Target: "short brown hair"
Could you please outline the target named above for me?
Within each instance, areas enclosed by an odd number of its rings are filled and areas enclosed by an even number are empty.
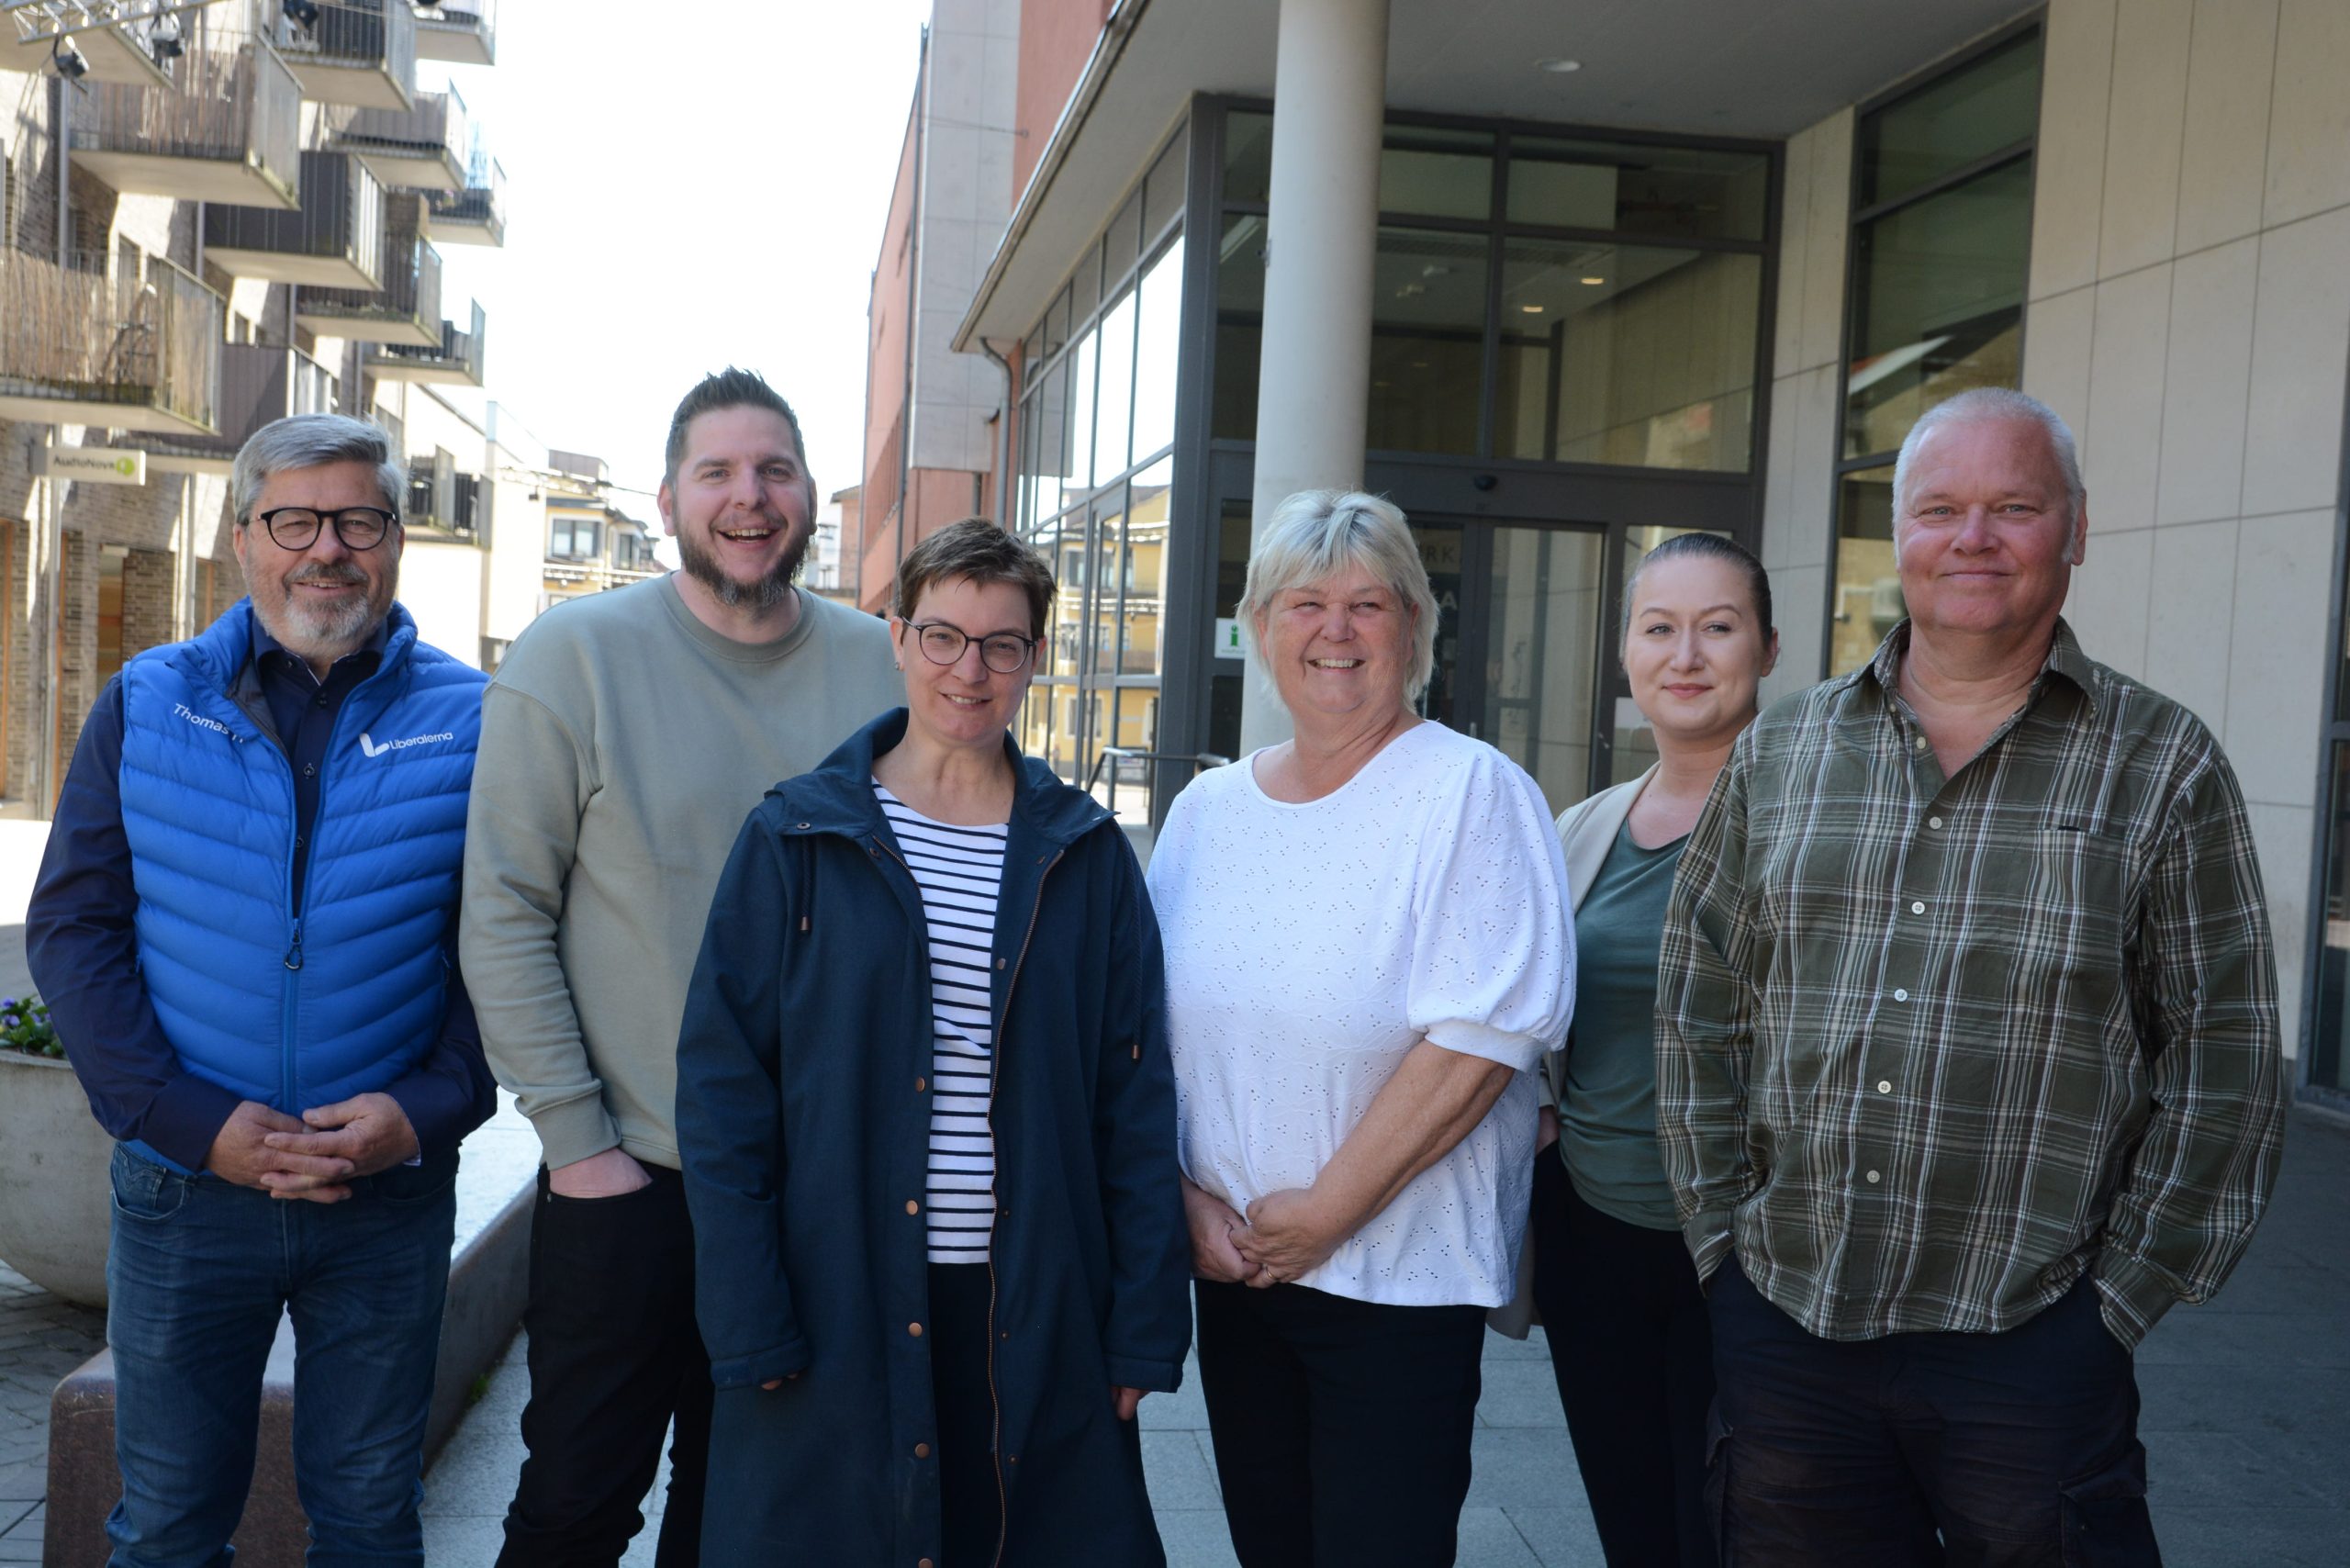
[[[809,467],[799,420],[790,406],[755,372],[731,366],[722,372],[708,375],[688,392],[674,410],[666,445],[664,484],[675,486],[678,466],[684,458],[691,422],[701,414],[736,407],[755,407],[779,415],[789,426],[804,476]],[[806,478],[812,510],[814,493],[812,476]]]
[[[974,516],[952,523],[920,542],[900,565],[893,588],[892,612],[901,620],[909,620],[923,594],[934,583],[962,579],[982,586],[1004,582],[1023,588],[1031,609],[1031,635],[1042,639],[1056,588],[1050,567],[1037,552],[1023,543],[986,517]]]

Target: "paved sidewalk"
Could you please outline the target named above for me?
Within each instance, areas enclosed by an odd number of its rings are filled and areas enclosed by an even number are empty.
[[[2242,1267],[2213,1304],[2168,1315],[2138,1358],[2156,1521],[2171,1568],[2340,1568],[2350,1536],[2350,1121],[2304,1108],[2294,1111],[2278,1200]],[[1522,1346],[1489,1336],[1472,1491],[1462,1529],[1461,1568],[1595,1568],[1600,1561],[1539,1336]],[[0,1562],[39,1561],[49,1399],[55,1382],[100,1346],[103,1315],[62,1304],[0,1266]],[[427,1478],[427,1546],[434,1568],[487,1568],[520,1456],[517,1420],[526,1388],[519,1339]],[[1153,1396],[1143,1406],[1145,1460],[1172,1568],[1230,1568],[1234,1561],[1225,1539],[1193,1368],[1182,1394]],[[653,1535],[649,1529],[626,1558],[627,1568],[651,1568]],[[646,1508],[658,1518],[659,1485]]]
[[[2155,1520],[2170,1568],[2341,1568],[2350,1554],[2350,1120],[2300,1107],[2293,1114],[2278,1200],[2234,1277],[2212,1304],[2170,1313],[2143,1346],[2138,1361]],[[1472,1490],[1462,1524],[1460,1568],[1598,1568],[1601,1560],[1558,1405],[1539,1332],[1524,1345],[1488,1335]],[[465,1568],[489,1563],[520,1454],[516,1425],[525,1388],[519,1342],[428,1478],[428,1550],[432,1563]],[[1146,1467],[1171,1568],[1234,1568],[1217,1496],[1194,1364],[1181,1394],[1150,1396],[1142,1407]],[[625,1560],[630,1568],[650,1568],[651,1528]]]

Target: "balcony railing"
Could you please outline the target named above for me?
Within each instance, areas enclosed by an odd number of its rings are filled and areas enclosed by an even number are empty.
[[[465,189],[470,141],[464,102],[455,92],[419,92],[411,107],[400,109],[331,106],[325,112],[326,148],[360,156],[387,187],[451,192]]]
[[[145,281],[108,280],[98,257],[84,271],[10,249],[0,250],[0,418],[151,431],[211,433],[217,429],[217,393],[225,308],[221,297],[168,260],[151,259]]]
[[[493,159],[469,175],[466,188],[453,193],[432,192],[428,195],[430,231],[434,239],[447,243],[503,246],[505,222],[503,170]]]
[[[442,321],[442,342],[431,349],[406,345],[380,345],[363,353],[362,368],[380,380],[392,379],[423,383],[480,386],[484,385],[485,315],[477,301],[472,307],[470,330],[461,330],[452,321]]]
[[[292,208],[297,201],[300,85],[265,39],[207,21],[188,28],[181,55],[171,63],[177,90],[106,82],[82,84],[71,112],[73,162],[118,192],[164,195],[209,202]]]
[[[273,41],[299,82],[305,97],[316,102],[399,110],[412,106],[416,88],[417,17],[408,0],[316,0],[317,17],[307,25],[281,10]]]
[[[334,411],[337,378],[311,357],[289,347],[249,344],[224,344],[220,353],[218,435],[172,438],[149,442],[151,465],[167,471],[227,475],[237,452],[254,433],[277,420],[296,415]]]
[[[416,9],[418,23],[418,52],[420,57],[457,63],[487,65],[495,63],[496,0],[450,0],[442,4],[418,4]]]
[[[304,286],[373,289],[382,282],[385,233],[385,195],[377,179],[353,157],[337,152],[306,151],[300,155],[300,207],[295,210],[209,205],[204,209],[206,256],[235,275]]]
[[[314,333],[375,343],[396,343],[432,349],[442,343],[442,262],[438,252],[422,237],[423,197],[413,194],[394,192],[385,196],[381,275],[377,288],[304,288],[297,298],[297,323]]]

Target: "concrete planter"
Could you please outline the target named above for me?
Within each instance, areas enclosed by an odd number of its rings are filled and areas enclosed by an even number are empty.
[[[0,1050],[0,1258],[39,1286],[73,1303],[102,1307],[106,1303],[106,1265],[111,1222],[110,1159],[116,1144],[96,1123],[73,1070],[63,1060]]]

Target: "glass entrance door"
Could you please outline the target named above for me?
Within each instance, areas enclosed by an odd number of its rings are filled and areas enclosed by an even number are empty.
[[[1596,529],[1467,522],[1414,527],[1439,607],[1435,670],[1421,709],[1425,715],[1494,745],[1534,776],[1554,812],[1584,798],[1592,778],[1601,629],[1611,598],[1605,590],[1606,532]]]

